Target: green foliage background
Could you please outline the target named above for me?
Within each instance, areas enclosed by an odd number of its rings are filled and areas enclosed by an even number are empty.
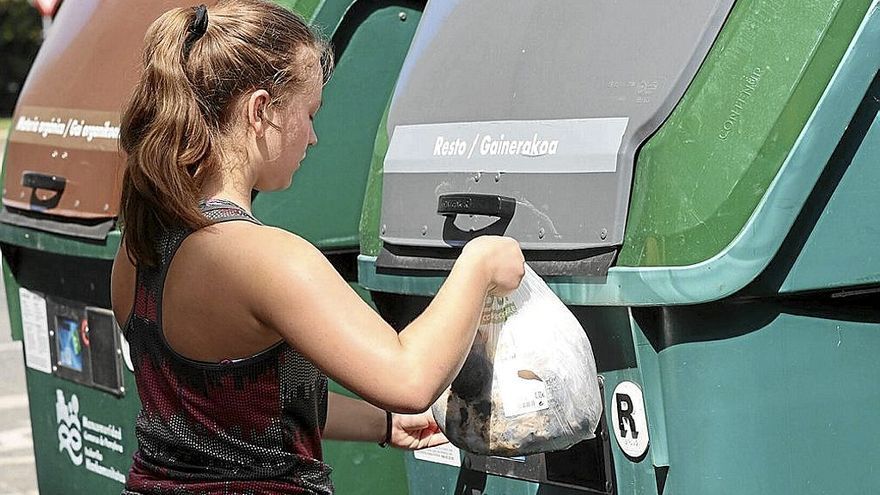
[[[42,41],[42,23],[39,13],[27,0],[0,0],[0,117],[11,115],[19,92]]]

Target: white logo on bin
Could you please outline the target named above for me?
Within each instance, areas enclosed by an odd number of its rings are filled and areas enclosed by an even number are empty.
[[[77,396],[73,394],[69,402],[65,400],[64,394],[62,390],[56,389],[56,417],[58,428],[59,452],[66,450],[73,464],[78,466],[83,463],[81,423],[79,416],[79,402]]]
[[[619,446],[626,455],[634,459],[640,459],[647,450],[649,442],[648,428],[642,391],[636,383],[628,381],[623,381],[616,386],[611,398],[612,424],[608,426],[613,429]]]

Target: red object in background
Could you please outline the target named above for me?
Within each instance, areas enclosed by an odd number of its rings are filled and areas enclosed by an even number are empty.
[[[60,5],[62,0],[30,0],[34,6],[40,13],[44,17],[53,17],[57,11]]]

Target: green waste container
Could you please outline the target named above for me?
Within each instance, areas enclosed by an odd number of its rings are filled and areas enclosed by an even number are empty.
[[[549,494],[870,493],[880,482],[873,460],[880,433],[870,416],[880,405],[876,351],[880,350],[880,257],[876,255],[880,149],[880,7],[876,0],[749,0],[632,5],[615,1],[534,3],[449,0],[429,3],[404,64],[387,117],[387,132],[377,138],[363,218],[359,278],[387,319],[402,328],[428,304],[464,241],[483,234],[507,234],[519,239],[528,261],[570,307],[592,341],[605,401],[605,416],[596,439],[562,452],[518,458],[485,458],[451,448],[406,455],[410,493]],[[513,215],[481,207],[486,197],[515,199]]]
[[[15,112],[3,168],[3,208],[0,212],[0,244],[13,338],[24,341],[27,387],[40,493],[120,493],[135,448],[134,419],[140,407],[126,344],[110,312],[109,274],[121,235],[116,225],[123,160],[117,149],[120,110],[137,78],[143,36],[149,23],[167,8],[185,4],[176,1],[96,2],[64,3],[27,79]],[[255,214],[266,223],[297,232],[323,250],[337,268],[369,302],[369,294],[356,286],[358,227],[375,136],[424,5],[413,1],[290,0],[278,2],[299,12],[331,39],[337,56],[336,72],[324,92],[326,101],[314,124],[321,143],[310,153],[291,190],[258,195],[254,203]],[[407,493],[403,454],[368,444],[327,441],[324,458],[334,467],[333,480],[341,494]],[[333,382],[330,390],[348,393]]]

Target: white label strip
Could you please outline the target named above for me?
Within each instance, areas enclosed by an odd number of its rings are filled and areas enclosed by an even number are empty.
[[[615,172],[617,168],[617,157],[629,119],[625,117],[606,118],[520,121],[470,122],[396,126],[394,130],[384,164],[385,173],[440,173],[481,171],[494,172],[592,173]]]
[[[415,458],[419,460],[436,463],[448,465],[456,467],[461,467],[461,459],[460,450],[450,443],[445,444],[425,449],[419,450],[413,452]]]
[[[48,329],[46,301],[43,297],[24,288],[19,288],[19,294],[24,341],[25,361],[27,367],[47,373],[51,373],[51,356]]]

